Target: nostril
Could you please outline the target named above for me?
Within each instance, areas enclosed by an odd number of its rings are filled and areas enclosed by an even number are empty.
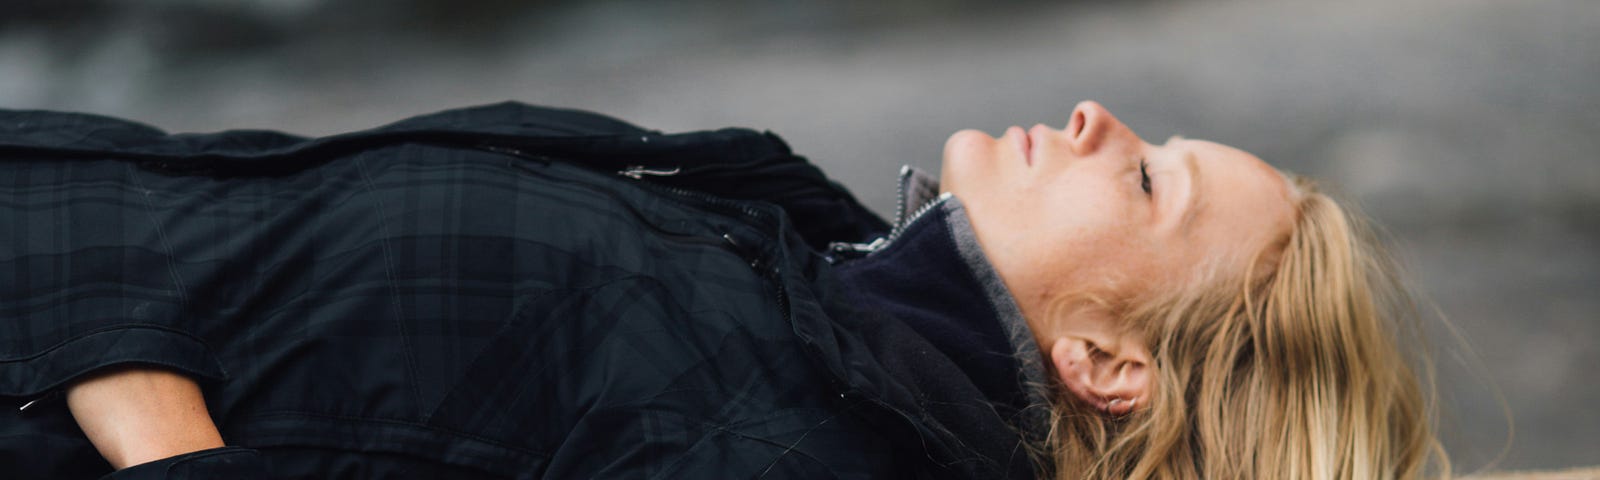
[[[1086,117],[1082,109],[1078,109],[1074,111],[1069,123],[1067,130],[1071,139],[1077,140],[1082,133],[1086,122]]]

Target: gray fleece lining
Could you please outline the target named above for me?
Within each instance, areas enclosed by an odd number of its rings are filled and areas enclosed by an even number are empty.
[[[1014,349],[1013,353],[1019,365],[1030,407],[1027,413],[1029,421],[1035,429],[1047,428],[1043,409],[1030,408],[1035,405],[1048,405],[1045,372],[1042,362],[1043,358],[1034,335],[1009,291],[982,251],[959,199],[952,197],[941,206],[946,212],[950,233],[968,267],[984,287]]]
[[[939,196],[938,179],[915,168],[909,167],[902,170],[901,181],[906,198],[901,199],[905,212],[900,213],[902,217],[920,209],[930,202],[938,202],[937,207],[945,212],[950,235],[969,270],[983,286],[1014,350],[1013,354],[1018,363],[1030,407],[1024,413],[1030,431],[1037,435],[1048,430],[1047,409],[1035,407],[1048,405],[1047,381],[1042,356],[1032,332],[1013,297],[983,252],[961,201],[953,196]],[[896,218],[898,230],[904,230],[904,222],[915,219]]]

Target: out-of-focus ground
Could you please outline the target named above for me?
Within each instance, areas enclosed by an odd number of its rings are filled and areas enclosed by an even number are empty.
[[[607,112],[649,127],[672,131],[738,125],[774,130],[886,216],[893,208],[891,180],[901,163],[937,170],[944,138],[968,126],[997,134],[1008,125],[1044,122],[1061,127],[1076,100],[1096,98],[1153,143],[1175,134],[1239,145],[1282,167],[1322,178],[1357,200],[1389,230],[1415,281],[1473,347],[1466,351],[1439,326],[1430,327],[1439,364],[1443,435],[1458,468],[1475,469],[1495,458],[1508,439],[1499,394],[1515,419],[1516,436],[1496,468],[1552,468],[1600,464],[1600,2],[1589,0],[1104,1],[1052,2],[883,1],[741,2],[724,0],[498,1],[392,0],[8,0],[0,17],[0,107],[77,110],[133,118],[176,132],[262,127],[315,136],[363,128],[434,110],[510,99]]]

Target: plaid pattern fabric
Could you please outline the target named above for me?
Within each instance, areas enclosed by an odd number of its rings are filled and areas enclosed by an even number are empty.
[[[103,366],[140,362],[175,369],[200,379],[212,414],[228,443],[257,450],[278,475],[294,477],[773,477],[786,478],[994,473],[1006,470],[956,447],[916,412],[919,397],[835,321],[841,313],[820,263],[777,206],[670,190],[567,163],[557,156],[466,147],[436,124],[364,136],[309,140],[264,131],[177,137],[95,117],[59,116],[49,128],[25,128],[28,138],[0,137],[0,398],[41,401],[25,411],[0,412],[0,469],[22,478],[88,477],[108,470],[51,393],[76,376]],[[550,122],[563,128],[519,126],[559,137],[539,152],[566,153],[607,133],[635,138],[635,127],[600,119]],[[504,108],[487,112],[446,112],[431,121],[482,120],[476,135],[499,139],[510,113],[538,118],[535,112]],[[940,357],[922,361],[925,373],[961,373]],[[755,140],[723,131],[722,148]],[[0,123],[38,117],[13,113]]]

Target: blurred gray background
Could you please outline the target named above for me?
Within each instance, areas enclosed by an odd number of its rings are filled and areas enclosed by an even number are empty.
[[[1600,134],[1600,2],[1592,0],[1090,1],[1057,2],[924,0],[776,2],[717,0],[514,1],[497,0],[0,0],[0,108],[63,109],[134,118],[174,132],[261,127],[317,136],[358,129],[440,109],[506,100],[592,109],[667,131],[743,126],[774,130],[884,215],[893,213],[892,180],[901,163],[937,170],[945,136],[968,126],[997,134],[1008,125],[1042,122],[1061,127],[1076,100],[1098,99],[1149,141],[1177,134],[1238,145],[1280,166],[1328,180],[1386,226],[1414,280],[1471,347],[1462,347],[1440,323],[1432,327],[1444,402],[1443,435],[1458,468],[1538,468],[1600,464]],[[1502,407],[1508,406],[1516,428],[1511,437]]]

